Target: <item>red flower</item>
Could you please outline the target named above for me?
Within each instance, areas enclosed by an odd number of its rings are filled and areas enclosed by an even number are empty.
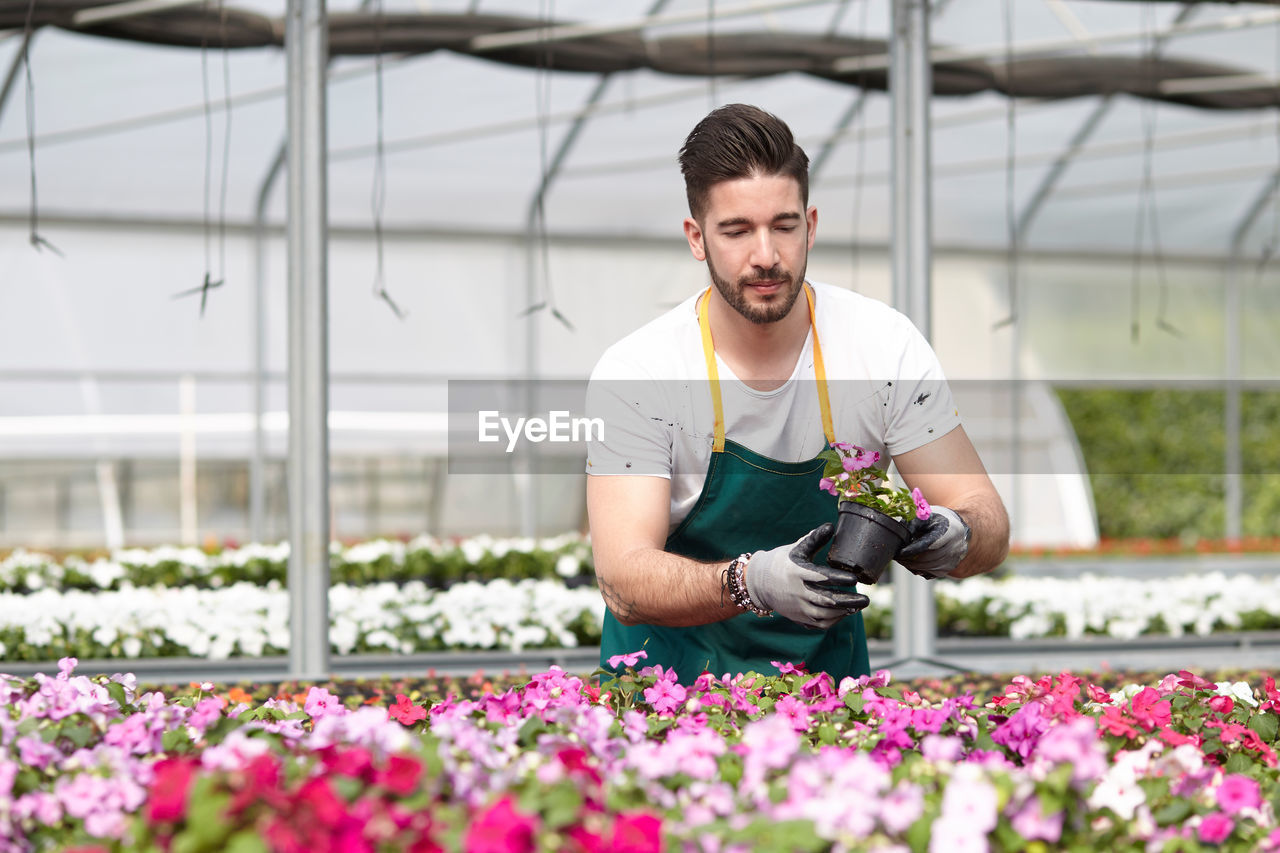
[[[614,822],[612,843],[609,848],[616,853],[659,853],[662,849],[661,820],[656,816],[645,813],[636,813],[632,814],[620,813]]]
[[[322,825],[327,828],[337,827],[347,815],[346,804],[336,795],[326,778],[315,777],[306,781],[298,792],[297,797],[299,804],[309,809],[312,816]]]
[[[1102,688],[1092,684],[1088,684],[1086,688],[1087,695],[1091,701],[1103,704],[1109,704],[1111,701],[1110,693]]]
[[[1147,686],[1132,698],[1132,713],[1135,721],[1150,731],[1168,725],[1171,721],[1171,703],[1167,700],[1162,701],[1159,692]]]
[[[1207,703],[1212,710],[1225,716],[1231,713],[1234,708],[1234,700],[1227,696],[1217,695],[1210,698]]]
[[[1176,746],[1184,744],[1190,744],[1199,748],[1201,741],[1199,735],[1184,735],[1167,726],[1160,731],[1160,737],[1167,743],[1172,746]]]
[[[1138,735],[1138,730],[1132,725],[1132,721],[1124,716],[1124,712],[1116,706],[1108,706],[1103,709],[1100,725],[1102,729],[1112,734],[1133,738]]]
[[[387,766],[378,772],[376,782],[398,796],[408,796],[415,790],[423,774],[423,768],[421,764],[416,758],[399,755],[391,755],[387,762]]]
[[[195,762],[185,758],[169,758],[161,760],[154,765],[154,773],[148,796],[147,817],[151,824],[177,822],[185,817],[188,794],[195,769]]]
[[[270,804],[278,803],[280,799],[279,785],[280,773],[280,760],[270,754],[265,754],[254,757],[242,772],[243,786],[236,793],[229,807],[231,814],[235,815],[258,802],[265,801]]]
[[[362,747],[350,747],[341,749],[329,748],[321,751],[321,758],[328,772],[337,775],[365,781],[371,780],[375,772],[373,766],[371,751]]]
[[[408,726],[427,717],[427,712],[424,707],[413,704],[406,695],[397,693],[397,702],[391,707],[390,712],[391,717]]]
[[[1187,670],[1182,670],[1178,672],[1179,678],[1179,684],[1194,690],[1203,690],[1214,689],[1215,684]]]
[[[469,827],[463,847],[469,853],[531,853],[535,848],[534,838],[537,827],[537,817],[523,815],[517,812],[510,796],[505,796],[490,807]]]

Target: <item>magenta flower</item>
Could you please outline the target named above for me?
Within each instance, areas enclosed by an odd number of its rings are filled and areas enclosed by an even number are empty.
[[[823,477],[819,483],[819,488],[833,495],[838,495],[838,491],[835,486],[835,482],[831,478]]]
[[[635,652],[611,656],[607,661],[608,665],[610,669],[615,669],[621,664],[630,667],[636,666],[639,661],[647,658],[647,652],[640,650]]]
[[[188,794],[197,764],[189,758],[180,758],[161,759],[154,767],[154,773],[148,797],[146,815],[150,824],[180,822],[186,815]]]
[[[660,715],[664,715],[675,712],[685,701],[687,694],[686,688],[673,681],[661,679],[652,686],[644,690],[644,698]]]
[[[539,828],[537,816],[528,816],[520,813],[516,810],[512,797],[508,795],[499,800],[470,825],[463,848],[474,853],[515,853],[535,850],[535,834]]]
[[[1231,834],[1234,827],[1234,821],[1227,815],[1220,812],[1215,812],[1203,817],[1198,828],[1199,839],[1203,842],[1216,845],[1226,840]]]
[[[1234,815],[1246,809],[1257,809],[1261,807],[1262,801],[1258,782],[1251,778],[1238,774],[1227,774],[1218,788],[1216,794],[1216,800],[1219,807],[1227,814]]]
[[[781,675],[796,674],[808,674],[803,661],[798,665],[788,662],[783,662],[774,660],[770,662],[773,666],[777,667]]]
[[[918,488],[911,489],[911,497],[916,506],[916,517],[921,520],[927,520],[931,515],[931,507]]]
[[[806,704],[789,693],[778,700],[774,708],[775,712],[789,721],[792,727],[798,732],[804,732],[809,726],[809,710]]]
[[[1230,714],[1234,707],[1234,701],[1231,697],[1219,695],[1216,695],[1209,698],[1207,703],[1211,710],[1224,716]]]
[[[857,455],[858,456],[847,457],[842,460],[842,466],[846,472],[850,473],[872,467],[878,459],[879,453],[869,454],[864,452]]]

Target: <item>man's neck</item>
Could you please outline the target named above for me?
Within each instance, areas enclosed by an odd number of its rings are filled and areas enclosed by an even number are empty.
[[[810,328],[810,313],[807,298],[798,297],[786,317],[773,323],[759,324],[751,322],[728,304],[713,287],[709,295],[708,315],[716,352],[740,380],[755,390],[769,391],[781,386],[792,376]]]

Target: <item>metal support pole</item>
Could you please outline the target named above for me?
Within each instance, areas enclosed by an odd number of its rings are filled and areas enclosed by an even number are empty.
[[[928,29],[929,7],[927,0],[893,0],[893,32],[890,48],[892,211],[892,234],[891,241],[893,305],[910,318],[927,340],[931,335],[930,286],[931,282],[930,109],[932,87]],[[934,655],[936,636],[936,618],[932,587],[923,579],[901,570],[895,572],[894,655],[900,661],[923,661]]]
[[[290,541],[288,584],[290,600],[290,677],[297,679],[325,678],[329,671],[328,608],[329,568],[329,473],[328,469],[327,226],[325,92],[327,53],[327,25],[324,0],[289,0],[286,21],[288,145],[288,242],[289,438],[288,466]]]
[[[253,297],[251,303],[251,326],[254,335],[252,395],[253,401],[253,444],[249,470],[249,525],[251,542],[263,542],[265,538],[266,449],[263,422],[266,403],[265,381],[267,336],[266,321],[267,310],[266,287],[267,270],[266,227],[266,209],[271,191],[285,164],[288,140],[281,143],[259,188],[255,210],[253,237],[254,264]]]
[[[1248,234],[1274,195],[1280,191],[1280,171],[1276,171],[1257,195],[1233,232],[1231,244],[1224,310],[1225,354],[1225,398],[1224,403],[1225,455],[1225,535],[1227,539],[1239,539],[1242,534],[1241,516],[1243,512],[1242,447],[1240,436],[1242,421],[1240,388],[1242,367],[1241,314],[1242,310],[1241,283],[1242,251]]]

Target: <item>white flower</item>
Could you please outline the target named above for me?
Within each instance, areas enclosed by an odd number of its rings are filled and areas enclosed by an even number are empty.
[[[1216,684],[1216,694],[1230,697],[1256,708],[1259,704],[1255,698],[1251,687],[1244,681],[1230,682],[1220,682]]]

